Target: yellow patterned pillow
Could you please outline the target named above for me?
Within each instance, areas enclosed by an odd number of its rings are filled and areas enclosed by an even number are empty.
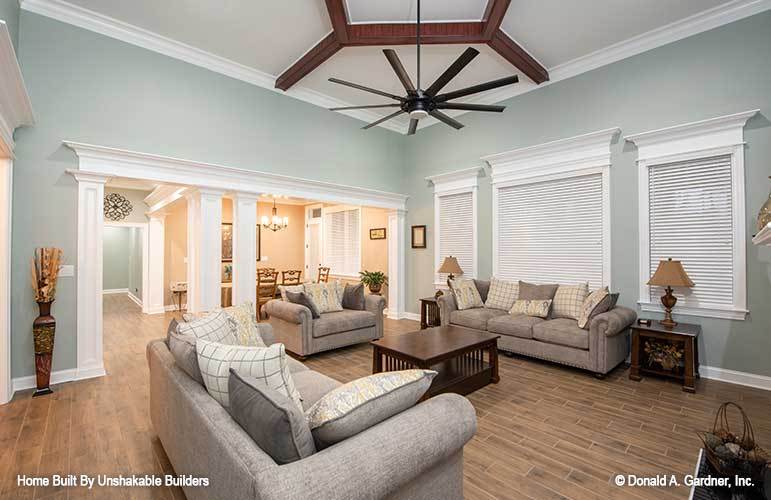
[[[552,299],[537,299],[535,300],[516,300],[509,312],[512,315],[523,315],[543,318],[547,318],[552,304]]]
[[[425,394],[437,372],[431,370],[414,369],[408,370],[378,373],[349,382],[329,392],[307,410],[305,414],[316,444],[319,449],[332,445],[358,433],[411,407]]]
[[[480,308],[484,306],[484,304],[479,293],[474,280],[468,279],[456,279],[450,281],[450,286],[455,298],[458,310],[462,310],[476,308]]]
[[[237,323],[237,334],[238,344],[244,346],[266,347],[259,333],[255,324],[255,320],[256,316],[252,302],[247,302],[238,306],[224,308],[223,311]]]
[[[342,294],[340,281],[328,283],[310,283],[304,285],[304,291],[316,306],[320,313],[339,311],[343,311],[342,302]]]

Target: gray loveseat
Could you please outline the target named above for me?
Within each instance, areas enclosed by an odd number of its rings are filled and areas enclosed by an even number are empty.
[[[210,487],[184,487],[188,500],[277,500],[296,499],[339,500],[354,499],[446,499],[459,500],[463,498],[463,446],[476,432],[476,414],[470,402],[459,395],[445,394],[429,399],[346,440],[324,449],[307,458],[284,465],[277,465],[208,393],[205,388],[177,367],[164,339],[148,343],[147,352],[150,374],[150,415],[153,426],[176,473],[209,478]],[[306,408],[340,383],[324,375],[310,370],[298,361],[290,360],[294,381]],[[264,340],[269,344],[270,326],[261,325]]]
[[[302,359],[308,355],[381,338],[383,334],[383,314],[385,306],[385,298],[375,295],[366,295],[365,300],[365,310],[344,309],[341,311],[322,313],[318,319],[313,319],[310,310],[304,306],[276,299],[270,301],[264,306],[277,341],[283,343],[288,351]]]
[[[481,308],[458,310],[454,296],[449,292],[438,298],[441,325],[453,325],[487,331],[500,335],[497,349],[507,352],[520,354],[589,370],[600,376],[607,373],[625,360],[629,352],[629,327],[636,319],[637,315],[633,310],[620,305],[591,319],[588,330],[578,327],[577,321],[565,318],[545,319],[523,315],[513,316],[504,310]],[[490,281],[474,280],[483,302],[487,299]]]

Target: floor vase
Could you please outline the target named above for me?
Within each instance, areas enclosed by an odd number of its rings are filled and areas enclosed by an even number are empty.
[[[53,393],[49,386],[50,382],[56,323],[55,320],[50,314],[52,302],[38,302],[39,310],[39,316],[33,321],[33,332],[35,359],[36,375],[36,390],[32,397]]]

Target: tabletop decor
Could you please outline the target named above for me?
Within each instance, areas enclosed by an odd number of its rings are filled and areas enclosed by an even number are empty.
[[[665,293],[661,298],[661,302],[665,309],[665,318],[661,322],[663,325],[673,327],[678,324],[672,318],[672,311],[678,299],[673,295],[672,287],[693,287],[694,283],[688,276],[683,267],[680,261],[673,260],[670,258],[667,260],[661,260],[654,274],[647,283],[649,285],[666,287]]]
[[[33,321],[33,333],[36,374],[36,390],[32,397],[53,393],[49,386],[56,325],[55,319],[51,314],[51,306],[55,298],[57,280],[62,256],[62,250],[57,248],[37,248],[31,262],[31,270],[32,286],[39,309],[39,316]]]
[[[361,282],[367,286],[372,294],[380,294],[382,287],[382,285],[387,284],[387,279],[386,275],[382,272],[378,271],[371,272],[366,270],[359,273],[361,277]]]

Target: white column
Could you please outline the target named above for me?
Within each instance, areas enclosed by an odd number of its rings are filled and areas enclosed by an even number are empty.
[[[147,292],[142,303],[146,306],[146,312],[150,314],[159,314],[165,312],[164,284],[164,273],[165,265],[164,261],[165,247],[165,221],[166,213],[156,213],[148,214],[149,219],[147,233],[148,246],[147,261],[148,276],[146,278],[146,288]]]
[[[223,191],[205,188],[199,188],[188,195],[188,311],[193,312],[210,311],[221,305],[221,239],[222,201]]]
[[[78,217],[77,230],[78,234],[76,275],[77,279],[77,371],[76,378],[80,379],[104,375],[103,350],[103,316],[102,299],[103,277],[103,209],[104,185],[109,177],[73,170],[72,174],[78,182]]]
[[[0,405],[9,402],[12,396],[10,339],[11,331],[10,312],[11,292],[10,283],[11,261],[11,220],[12,198],[12,160],[0,158],[0,201],[0,242]],[[0,150],[2,150],[2,140],[0,140]]]
[[[388,216],[388,232],[389,236],[388,247],[388,276],[389,280],[388,291],[388,317],[392,319],[400,319],[405,317],[406,291],[405,267],[406,263],[405,253],[406,237],[406,210],[392,210]]]
[[[257,241],[257,205],[258,195],[247,193],[236,193],[233,198],[233,280],[232,299],[233,305],[239,305],[248,302],[255,303],[256,299]]]

